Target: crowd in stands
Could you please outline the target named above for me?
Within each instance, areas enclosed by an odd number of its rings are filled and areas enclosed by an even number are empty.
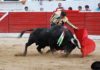
[[[85,10],[82,9],[82,6],[78,6],[77,10],[82,11],[91,11],[91,8],[90,10],[89,5],[85,5],[84,8],[85,6]],[[61,3],[58,3],[58,8],[57,6],[56,10],[59,9],[63,9],[64,11],[64,9]],[[66,9],[72,11],[74,9],[72,7],[68,7],[68,9]],[[99,8],[99,5],[98,6]]]
[[[98,3],[98,7],[97,7],[96,11],[100,11],[100,3]]]
[[[88,11],[92,11],[89,6],[90,5],[85,5],[83,10],[82,6],[78,6],[77,10],[87,12]],[[98,3],[98,7],[94,10],[99,11],[100,11],[100,3]],[[63,8],[61,3],[58,3],[58,7],[57,10],[58,8],[65,9]],[[73,8],[72,7],[68,7],[67,11],[68,10],[73,10]]]
[[[37,0],[39,1],[65,1],[67,0]],[[36,1],[38,1],[36,0],[34,0]]]
[[[77,10],[81,12],[89,12],[93,11],[93,9],[92,11],[89,5],[81,6],[81,5],[77,7]],[[58,3],[58,8],[57,6],[56,11],[57,9],[70,10],[74,10],[73,7],[69,6],[68,9],[64,9],[64,6],[63,8],[62,3]],[[97,8],[94,10],[99,12],[100,10],[100,3],[98,3]],[[24,7],[25,11],[28,11],[28,6],[26,6]],[[44,11],[44,8],[42,7],[41,6],[40,11]],[[41,5],[42,5],[42,4],[41,3]],[[83,10],[83,8],[84,8],[84,9]]]
[[[91,10],[89,5],[85,5],[83,10],[82,6],[78,6],[77,9],[77,10],[85,12],[89,11],[93,11]],[[100,3],[98,3],[98,7],[94,10],[96,11],[100,11]],[[63,8],[61,3],[58,3],[58,8],[65,9]],[[73,8],[72,7],[68,7],[67,11],[68,10],[73,10]]]

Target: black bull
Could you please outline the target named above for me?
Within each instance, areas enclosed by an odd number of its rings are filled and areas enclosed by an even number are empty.
[[[46,47],[44,46],[50,46],[50,51],[54,52],[54,50],[64,50],[67,56],[70,52],[71,53],[72,50],[76,48],[74,47],[78,46],[77,43],[77,42],[74,38],[71,32],[67,29],[61,26],[56,26],[51,29],[45,28],[40,28],[32,29],[21,32],[20,36],[21,38],[23,34],[27,31],[32,31],[30,34],[28,41],[25,46],[25,50],[23,55],[24,57],[27,53],[27,50],[28,46],[29,46],[34,43],[37,43],[35,44],[39,46],[37,48],[38,52],[42,53],[41,49],[44,48]],[[57,42],[60,36],[63,31],[64,31],[64,38],[62,43],[59,47],[57,43]],[[72,39],[74,43],[72,43],[71,39]]]

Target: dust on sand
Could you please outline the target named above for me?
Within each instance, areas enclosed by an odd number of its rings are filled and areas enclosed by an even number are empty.
[[[27,41],[27,38],[23,38],[19,39],[15,38],[0,38],[0,70],[91,70],[91,68],[90,67],[93,62],[97,60],[100,60],[100,40],[95,40],[96,46],[96,50],[92,53],[86,57],[82,58],[81,55],[81,54],[80,50],[76,48],[68,57],[62,57],[62,54],[58,52],[53,55],[51,54],[45,54],[45,53],[42,55],[38,53],[36,49],[36,45],[35,44],[31,45],[28,49],[28,53],[27,56],[23,57],[24,56],[17,56],[17,57],[13,55],[23,53],[24,49],[24,46]],[[45,52],[46,50],[47,49],[42,50]]]

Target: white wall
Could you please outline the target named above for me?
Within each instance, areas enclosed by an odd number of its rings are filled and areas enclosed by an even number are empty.
[[[0,4],[0,11],[15,11],[13,10],[18,11],[22,11],[24,7],[20,2],[3,2],[1,3]]]
[[[64,8],[67,9],[69,6],[74,7],[72,8],[76,10],[79,5],[83,6],[83,10],[85,5],[89,5],[90,6],[90,10],[91,8],[94,12],[97,7],[97,5],[100,1],[100,0],[73,0],[59,1],[54,1],[48,2],[50,1],[45,1],[44,0],[43,5],[40,5],[38,1],[30,0],[28,0],[25,5],[24,5],[19,2],[0,2],[0,11],[24,11],[24,6],[28,6],[30,11],[35,11],[39,12],[41,7],[45,8],[44,9],[44,11],[52,11],[56,8],[58,3],[61,2],[62,3]]]

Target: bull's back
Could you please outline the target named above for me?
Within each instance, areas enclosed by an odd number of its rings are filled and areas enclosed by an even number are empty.
[[[33,32],[31,33],[30,37],[33,38],[36,43],[40,45],[42,44],[47,45],[48,43],[49,37],[49,33],[47,28],[39,28],[37,29]]]

